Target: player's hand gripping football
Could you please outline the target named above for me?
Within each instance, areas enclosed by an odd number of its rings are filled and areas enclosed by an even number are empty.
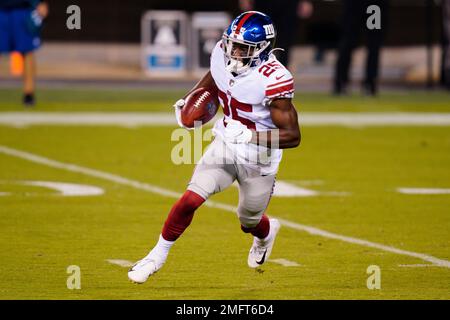
[[[240,122],[236,120],[232,119],[226,120],[227,124],[227,125],[224,132],[224,138],[225,142],[228,142],[236,144],[248,143],[251,141],[252,137],[252,131]]]
[[[181,111],[185,104],[185,100],[183,99],[179,99],[173,106],[175,110],[176,119],[179,126],[186,129],[190,130],[194,128],[189,128],[183,125],[182,121],[181,120]]]

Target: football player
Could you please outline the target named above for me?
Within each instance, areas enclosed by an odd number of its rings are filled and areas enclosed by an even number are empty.
[[[292,103],[294,92],[294,83],[293,76],[277,59],[273,53],[276,34],[271,18],[265,14],[250,10],[238,16],[224,32],[222,40],[217,43],[211,55],[210,70],[191,91],[201,87],[217,87],[220,101],[223,107],[224,117],[216,122],[213,130],[215,137],[197,165],[185,192],[172,208],[165,222],[157,244],[146,257],[136,263],[128,272],[129,280],[138,283],[143,283],[164,265],[171,247],[192,221],[194,213],[210,196],[227,188],[237,179],[239,186],[239,203],[237,211],[242,230],[253,235],[253,242],[248,257],[248,266],[255,269],[269,259],[280,224],[277,219],[269,219],[265,212],[268,205],[274,188],[275,178],[282,155],[282,149],[298,147],[300,140],[300,132],[296,110]],[[183,98],[174,105],[178,123],[183,126],[180,120],[180,113],[185,103]]]

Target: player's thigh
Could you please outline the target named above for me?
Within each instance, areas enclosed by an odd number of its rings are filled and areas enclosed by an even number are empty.
[[[239,199],[238,214],[241,224],[245,227],[249,228],[254,227],[258,224],[270,201],[273,192],[275,181],[275,175],[258,175],[239,180]]]
[[[204,154],[195,168],[191,179],[188,185],[188,190],[195,192],[206,199],[213,194],[223,191],[231,185],[236,178],[236,168],[233,161],[224,150],[225,147],[221,141],[214,140],[205,152]]]
[[[31,52],[39,48],[41,43],[40,36],[40,30],[36,25],[32,18],[32,9],[18,9],[16,10],[12,10],[11,14],[12,30],[12,35],[13,49],[18,52],[25,53]]]

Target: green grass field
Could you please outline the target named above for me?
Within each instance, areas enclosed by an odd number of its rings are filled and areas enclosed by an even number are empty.
[[[296,262],[298,266],[288,267],[269,261],[258,272],[247,267],[247,256],[252,237],[241,232],[236,214],[220,209],[203,207],[198,210],[190,227],[175,245],[163,269],[143,285],[134,285],[127,280],[126,268],[108,263],[108,259],[136,260],[142,258],[155,243],[168,212],[176,199],[89,175],[42,164],[0,152],[0,299],[450,299],[450,269],[419,258],[309,233],[286,226],[281,227],[271,258]],[[450,263],[450,194],[430,195],[398,194],[397,187],[426,188],[450,188],[450,126],[367,126],[366,127],[320,126],[302,126],[302,146],[285,152],[277,179],[323,193],[313,197],[272,198],[267,214],[296,223],[313,227],[336,234],[361,239],[407,251],[431,256]],[[169,139],[174,127],[164,126],[139,127],[38,125],[20,128],[0,125],[0,145],[57,161],[93,169],[182,193],[192,173],[193,165],[174,165],[169,155],[175,143]],[[43,90],[39,95],[39,106],[34,110],[24,110],[18,103],[21,94],[16,90],[0,89],[0,111],[37,112],[48,111],[170,111],[170,105],[180,96],[179,92],[155,92],[138,90]],[[450,113],[450,95],[443,93],[390,93],[374,99],[355,96],[336,99],[325,94],[299,94],[295,98],[300,111],[405,112],[413,111]],[[105,190],[102,196],[64,197],[47,188],[23,185],[21,181],[51,181],[93,185]],[[69,265],[78,265],[81,271],[81,290],[69,290],[66,285]],[[366,285],[369,265],[378,265],[381,271],[381,290],[369,290]],[[237,205],[237,188],[231,188],[211,199],[224,204]]]

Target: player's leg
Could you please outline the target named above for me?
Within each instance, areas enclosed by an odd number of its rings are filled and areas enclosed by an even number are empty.
[[[140,260],[132,267],[128,273],[129,279],[137,283],[142,283],[146,281],[150,275],[156,272],[162,267],[166,260],[170,249],[175,242],[191,223],[195,210],[213,194],[222,191],[232,184],[236,176],[235,166],[225,159],[221,158],[221,154],[222,142],[214,141],[205,153],[194,171],[193,175],[186,191],[180,199],[173,206],[165,222],[157,244],[144,259]]]
[[[24,96],[23,101],[24,105],[29,106],[33,106],[35,103],[35,99],[34,95],[35,89],[35,57],[33,52],[28,52],[23,55],[24,61],[23,87]]]
[[[165,263],[171,248],[178,238],[191,223],[195,210],[206,200],[194,192],[187,190],[177,202],[173,206],[165,222],[157,243],[149,253],[142,259],[132,266],[128,272],[128,276],[130,280],[136,283],[143,283],[147,280],[149,276],[157,272]]]
[[[361,6],[358,1],[346,0],[343,3],[343,13],[341,17],[341,38],[338,47],[338,56],[335,67],[334,86],[334,94],[339,94],[346,93],[346,86],[350,83],[349,74],[353,50],[356,46],[358,40],[360,27],[359,21]]]
[[[178,238],[189,225],[196,209],[207,199],[212,195],[221,191],[229,187],[236,178],[236,168],[228,150],[225,144],[220,140],[216,139],[211,144],[206,151],[195,168],[192,177],[182,198],[190,201],[180,200],[174,206],[165,223],[162,232],[163,239],[174,241]]]
[[[378,75],[380,55],[380,51],[383,43],[384,33],[387,27],[387,20],[388,8],[387,4],[385,0],[378,0],[373,3],[367,3],[367,6],[371,4],[378,5],[382,13],[381,16],[381,29],[366,29],[367,50],[366,65],[366,69],[365,78],[363,84],[363,93],[370,95],[376,95],[378,90]]]
[[[40,26],[42,21],[38,19],[31,9],[16,9],[11,11],[11,18],[13,29],[12,35],[14,46],[14,50],[22,53],[24,60],[23,91],[23,102],[25,106],[33,106],[35,103],[35,75],[36,71],[34,51],[38,49],[41,43],[40,36]]]
[[[278,220],[274,219],[269,219],[265,213],[265,211],[269,203],[273,190],[275,182],[275,175],[269,175],[263,176],[248,169],[243,178],[239,173],[239,199],[238,214],[240,221],[242,231],[253,234],[253,243],[248,255],[248,265],[253,268],[258,267],[268,260],[272,250],[276,236],[280,227]]]

